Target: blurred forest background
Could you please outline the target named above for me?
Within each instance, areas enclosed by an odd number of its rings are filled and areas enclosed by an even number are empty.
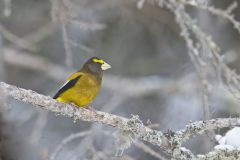
[[[53,96],[59,87],[63,84],[66,77],[72,72],[80,68],[87,59],[93,56],[101,57],[113,67],[104,74],[102,91],[92,105],[95,109],[126,117],[137,114],[144,123],[162,131],[182,129],[189,122],[210,118],[239,116],[240,108],[232,97],[224,92],[214,80],[211,86],[208,101],[210,107],[208,117],[204,114],[201,81],[189,56],[185,41],[180,35],[181,30],[175,20],[174,14],[164,8],[146,3],[142,7],[139,1],[126,0],[0,0],[0,80],[47,95]],[[73,123],[72,120],[16,101],[11,100],[8,106],[1,105],[0,126],[0,160],[42,160],[46,159],[65,160],[102,159],[149,160],[162,159],[146,151],[146,145],[167,158],[161,150],[147,143],[137,142],[126,150],[121,157],[114,156],[118,149],[115,139],[116,134],[113,128],[94,123],[82,122]],[[221,48],[225,62],[239,73],[240,61],[240,35],[227,20],[196,7],[188,6],[187,11],[195,19],[206,34],[211,35],[213,39]],[[210,151],[216,143],[209,135],[195,137],[184,145],[195,153],[202,154]],[[227,8],[233,1],[229,0],[216,1],[212,0],[209,4],[221,9]],[[234,9],[235,19],[240,20],[240,7]]]

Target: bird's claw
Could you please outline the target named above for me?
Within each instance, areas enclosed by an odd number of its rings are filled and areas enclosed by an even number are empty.
[[[97,113],[95,109],[91,106],[89,105],[90,106],[86,106],[86,110],[87,109],[91,111],[95,114]]]

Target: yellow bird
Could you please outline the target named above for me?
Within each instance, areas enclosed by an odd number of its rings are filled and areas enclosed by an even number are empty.
[[[61,102],[69,103],[73,103],[79,107],[83,107],[89,104],[95,99],[99,92],[101,87],[101,83],[103,74],[103,71],[108,69],[112,67],[111,66],[101,59],[96,57],[93,57],[87,61],[80,70],[74,73],[69,77],[65,83],[59,90],[55,95],[53,98]]]

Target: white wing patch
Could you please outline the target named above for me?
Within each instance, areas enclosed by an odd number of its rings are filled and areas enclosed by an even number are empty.
[[[67,81],[61,86],[59,90],[63,88],[70,80]]]

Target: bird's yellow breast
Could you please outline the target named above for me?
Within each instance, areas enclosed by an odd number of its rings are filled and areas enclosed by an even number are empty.
[[[68,102],[76,104],[78,106],[82,107],[87,105],[93,101],[96,97],[99,92],[101,85],[101,79],[98,79],[93,75],[86,73],[84,73],[73,87],[70,88],[60,95],[57,99],[58,100],[62,102]]]

